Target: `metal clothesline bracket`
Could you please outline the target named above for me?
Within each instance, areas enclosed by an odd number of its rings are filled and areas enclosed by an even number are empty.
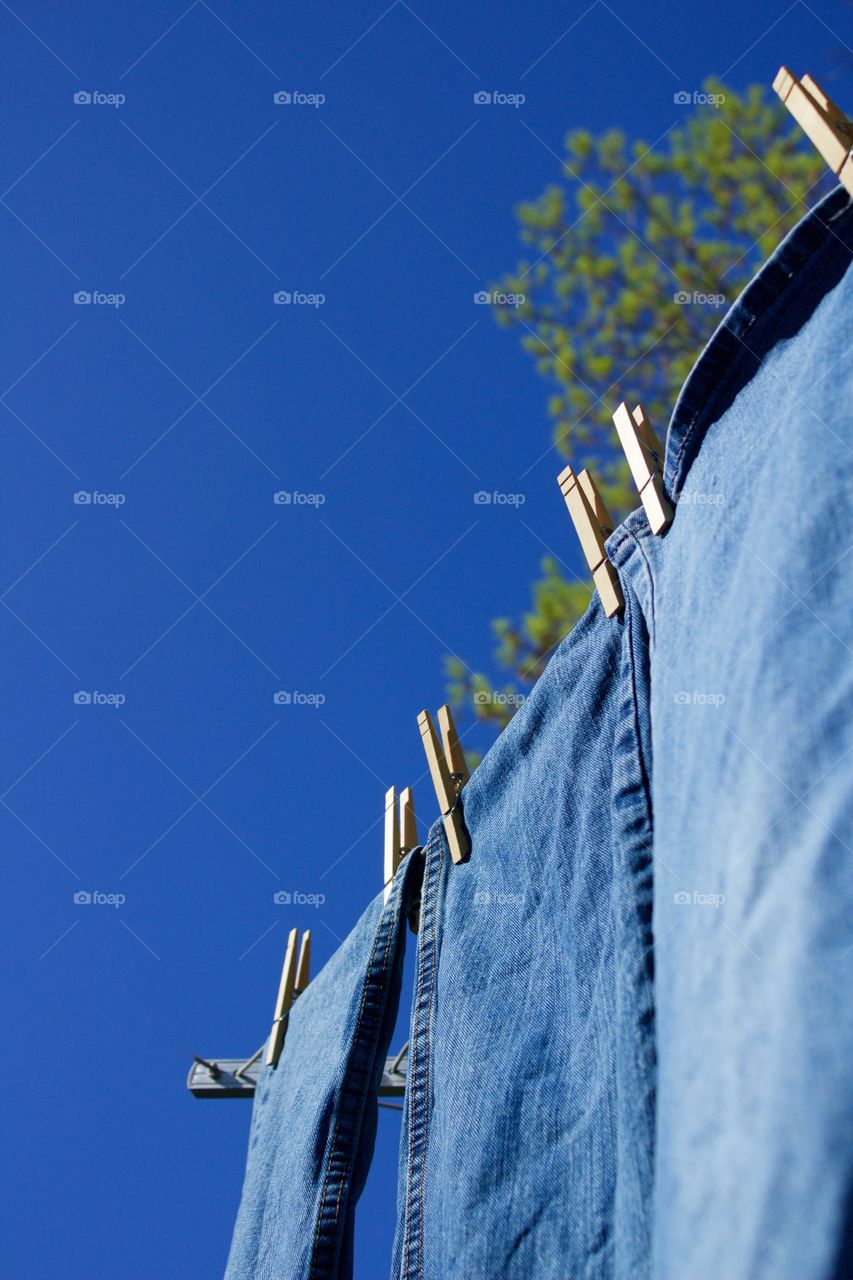
[[[196,1098],[253,1098],[261,1069],[261,1058],[266,1045],[262,1045],[252,1057],[245,1059],[208,1059],[194,1057],[187,1079],[187,1088]],[[379,1098],[404,1096],[406,1082],[408,1043],[394,1056],[386,1059],[378,1092]]]

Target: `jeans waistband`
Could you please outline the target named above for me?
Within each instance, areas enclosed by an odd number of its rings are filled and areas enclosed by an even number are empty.
[[[840,185],[834,189],[794,227],[729,310],[692,369],[675,404],[667,436],[664,484],[675,503],[707,429],[722,415],[753,376],[770,350],[781,340],[795,336],[823,298],[841,279],[853,259],[853,199]]]

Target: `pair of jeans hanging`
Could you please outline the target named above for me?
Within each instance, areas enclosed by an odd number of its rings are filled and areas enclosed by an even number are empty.
[[[853,522],[853,202],[839,187],[797,226],[731,309],[693,370],[676,405],[667,443],[666,484],[677,505],[672,528],[652,549],[656,624],[651,659],[654,762],[656,1007],[659,1068],[654,1255],[657,1280],[836,1280],[853,1274]]]
[[[606,618],[597,599],[556,652],[533,692],[470,779],[461,800],[472,846],[468,861],[452,865],[440,822],[431,832],[426,850],[393,1269],[395,1280],[523,1280],[533,1277],[643,1278],[649,1257],[654,1085],[652,973],[647,634],[626,579],[624,622]],[[626,544],[621,557],[643,572],[639,537]]]
[[[262,1068],[254,1100],[247,1167],[225,1280],[345,1280],[352,1275],[355,1205],[364,1185],[374,1145],[377,1120],[377,1092],[398,1009],[406,931],[406,916],[423,865],[418,850],[398,870],[387,905],[380,893],[337,952],[293,1004],[278,1066]]]

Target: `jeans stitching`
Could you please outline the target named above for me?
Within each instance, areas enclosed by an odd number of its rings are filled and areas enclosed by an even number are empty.
[[[403,1276],[411,1275],[412,1250],[416,1250],[418,1276],[423,1277],[423,1228],[427,1134],[429,1122],[429,1023],[432,1007],[436,965],[436,915],[433,886],[439,884],[444,858],[444,840],[437,825],[428,843],[422,897],[421,926],[422,930],[421,967],[417,975],[418,991],[415,1003],[415,1016],[410,1054],[409,1093],[409,1156],[407,1172],[408,1187],[405,1202],[406,1227],[402,1250]],[[417,1201],[417,1242],[413,1241],[412,1212],[413,1200]],[[438,857],[429,857],[434,839],[438,845]]]
[[[337,1225],[347,1177],[347,1164],[353,1165],[354,1150],[345,1151],[346,1141],[355,1136],[354,1129],[350,1129],[351,1118],[347,1115],[345,1132],[344,1109],[339,1106],[336,1110],[335,1121],[330,1147],[325,1160],[323,1188],[319,1200],[309,1274],[310,1280],[321,1280],[322,1274],[330,1274],[330,1256],[340,1243],[324,1220],[328,1207],[334,1206],[333,1224]],[[397,902],[392,897],[389,910],[384,911],[372,945],[368,962],[364,987],[352,1039],[354,1045],[358,1041],[368,1000],[375,995],[381,995],[381,987],[387,974],[389,954],[396,934]],[[347,1080],[353,1064],[351,1060],[346,1063],[344,1082],[341,1093],[353,1091],[352,1082]],[[344,1157],[343,1171],[334,1170],[342,1149]],[[402,882],[405,877],[400,877],[394,891],[397,897],[402,893]],[[335,1181],[338,1187],[333,1197],[329,1194],[330,1188]],[[381,951],[382,957],[378,970],[374,972],[378,955]]]

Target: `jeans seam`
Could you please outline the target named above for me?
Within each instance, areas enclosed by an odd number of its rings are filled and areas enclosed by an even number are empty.
[[[697,429],[703,423],[704,407],[698,405],[693,415],[685,426],[679,447],[673,461],[672,469],[673,477],[673,488],[676,488],[675,480],[681,480],[680,473],[682,459],[692,441]],[[744,307],[743,316],[748,316],[747,322],[739,333],[735,334],[733,329],[726,327],[725,334],[738,340],[737,357],[734,364],[739,364],[745,359],[755,359],[742,340],[749,332],[757,318],[756,314],[746,311]],[[679,494],[684,483],[677,483],[677,489]],[[789,282],[794,278],[793,273],[787,273]],[[675,499],[676,507],[678,499],[677,493]]]
[[[418,989],[410,1055],[409,1086],[409,1144],[405,1209],[405,1231],[401,1253],[403,1277],[411,1274],[412,1254],[417,1258],[417,1276],[423,1278],[423,1231],[426,1159],[428,1146],[430,1065],[429,1058],[429,1025],[432,1011],[437,963],[435,889],[440,880],[444,857],[444,842],[442,833],[438,825],[433,829],[438,848],[438,857],[430,858],[429,840],[422,896],[421,927],[421,960],[423,964],[417,975]],[[414,1234],[412,1220],[416,1200],[417,1206],[417,1220]],[[414,1123],[419,1111],[419,1123]]]
[[[655,583],[651,565],[645,544],[655,537],[645,520],[639,527],[628,527],[624,525],[619,527],[608,544],[608,548],[615,568],[620,571],[631,554],[629,543],[635,547],[642,563],[643,575],[648,587],[649,607],[647,620],[652,640],[655,632]],[[632,520],[631,525],[635,524],[637,520]]]
[[[644,748],[638,668],[638,651],[642,646],[648,660],[648,649],[639,624],[645,616],[633,594],[627,599],[625,646],[624,650],[627,681],[619,731],[616,740],[616,751],[624,763],[615,771],[613,798],[614,820],[614,847],[619,850],[619,881],[629,883],[630,914],[625,918],[620,911],[621,927],[627,928],[639,942],[647,995],[642,1007],[654,1027],[656,1012],[653,900],[654,888],[654,819],[652,793],[652,762]],[[648,1069],[651,1073],[647,1106],[651,1107],[652,1120],[648,1123],[654,1126],[657,1057],[655,1035],[652,1029],[644,1040],[649,1059]],[[650,1242],[646,1238],[643,1248],[650,1249]]]
[[[646,817],[649,827],[653,832],[653,820],[651,794],[651,771],[644,757],[639,719],[636,666],[634,656],[635,624],[633,610],[629,609],[628,662],[631,691],[631,728],[635,741],[635,753],[640,773],[642,793]]]
[[[648,586],[649,603],[648,618],[652,640],[654,641],[656,616],[655,605],[655,587],[654,576],[643,540],[653,537],[650,529],[629,532],[628,536],[632,539],[636,546],[643,565],[644,573]],[[632,687],[634,683],[632,659]]]
[[[326,1210],[334,1206],[333,1224],[338,1225],[347,1177],[354,1165],[354,1143],[359,1127],[358,1119],[344,1115],[345,1107],[340,1105],[336,1109],[330,1147],[324,1159],[325,1166],[322,1191],[319,1198],[308,1280],[320,1280],[333,1274],[333,1262],[340,1240],[339,1234],[332,1232],[326,1220]],[[384,911],[371,948],[361,1000],[351,1043],[355,1045],[358,1041],[369,1000],[377,996],[381,998],[381,988],[388,971],[388,962],[396,932],[397,904],[394,897]],[[363,1056],[359,1053],[345,1064],[342,1095],[356,1092],[351,1077],[355,1059]],[[406,876],[401,876],[395,886],[395,894],[399,897]],[[343,1156],[342,1168],[335,1169],[336,1162],[341,1158],[341,1152]],[[377,958],[381,952],[381,960],[377,969]]]

